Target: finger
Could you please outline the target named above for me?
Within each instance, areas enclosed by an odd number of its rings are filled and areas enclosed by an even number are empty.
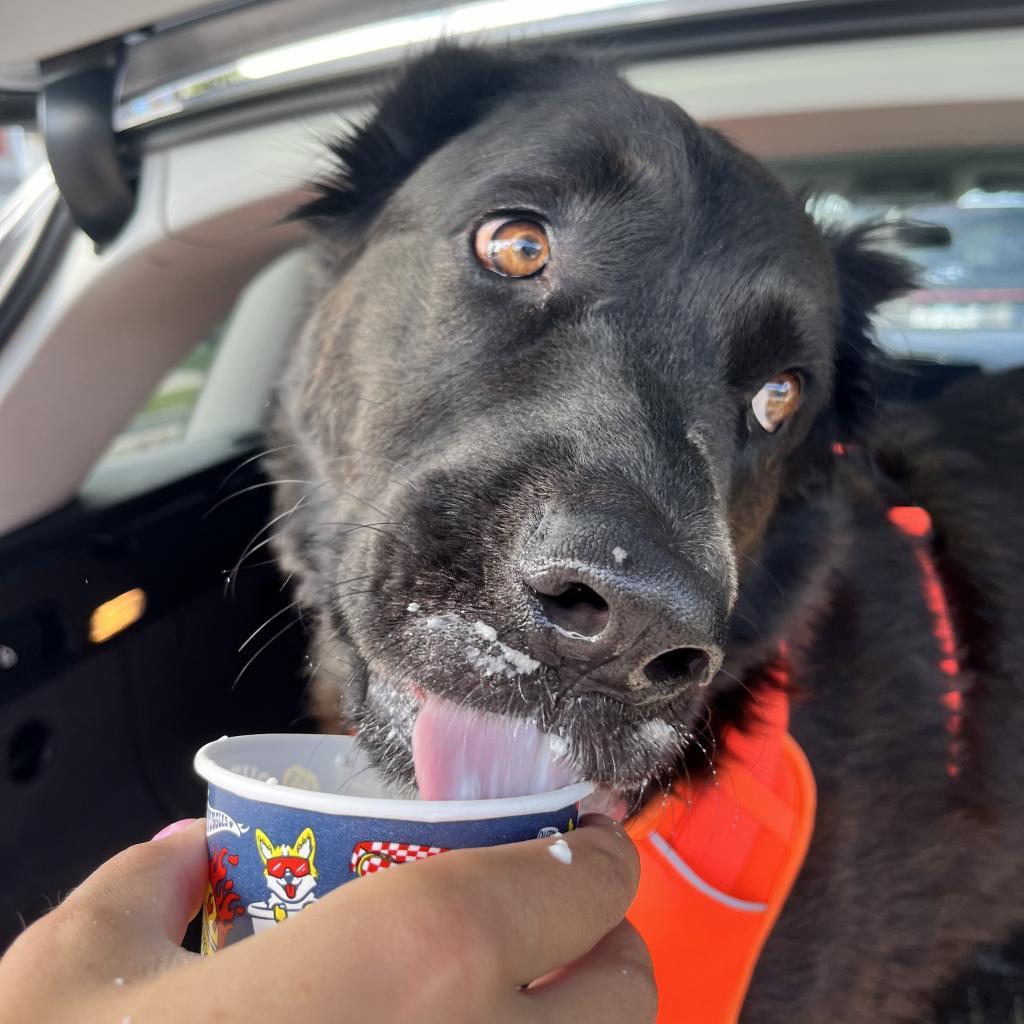
[[[186,827],[153,841],[130,847],[103,864],[69,897],[64,906],[84,923],[106,934],[117,933],[124,945],[141,941],[150,948],[156,940],[178,947],[187,927],[201,906],[208,879],[204,824],[200,818]]]
[[[205,846],[201,821],[166,839],[132,847],[106,862],[62,903],[26,931],[3,957],[2,965],[9,977],[18,978],[17,993],[30,1006],[41,1006],[50,997],[59,1000],[61,993],[73,992],[83,1008],[91,998],[111,999],[124,994],[125,987],[154,974],[180,958],[193,958],[176,947],[186,926],[198,908],[205,882]],[[25,1015],[25,1019],[58,1019],[57,1012]],[[83,1010],[81,1019],[97,1019]]]
[[[428,921],[437,921],[437,906],[446,908],[443,922],[436,922],[431,941],[450,944],[453,928],[463,950],[471,950],[477,972],[511,985],[526,983],[584,955],[622,919],[635,894],[640,875],[636,849],[621,827],[604,817],[590,818],[579,828],[562,836],[486,849],[457,851],[410,866],[409,871],[376,874],[364,891],[367,898],[374,899],[374,883],[383,883],[385,874],[408,908]]]
[[[656,986],[649,954],[641,936],[628,921],[623,921],[582,958],[522,992],[516,993],[514,999],[524,1001],[532,1012],[522,1017],[542,1021],[586,1020],[590,1024],[647,1024],[656,1020],[658,1003]]]

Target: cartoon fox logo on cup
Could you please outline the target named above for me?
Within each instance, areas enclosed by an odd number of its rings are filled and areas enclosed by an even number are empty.
[[[275,845],[261,829],[255,829],[256,845],[264,865],[264,870],[270,895],[266,901],[251,904],[247,909],[251,916],[281,922],[317,899],[313,891],[316,886],[318,874],[314,861],[316,849],[316,841],[312,830],[308,827],[299,834],[293,845]]]

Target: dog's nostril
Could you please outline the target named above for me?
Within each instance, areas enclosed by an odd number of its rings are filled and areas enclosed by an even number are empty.
[[[701,649],[688,647],[675,649],[662,654],[647,664],[643,670],[644,675],[651,685],[665,689],[676,686],[705,683],[710,661],[709,655]]]
[[[570,583],[557,593],[549,594],[537,591],[537,596],[548,620],[554,625],[568,632],[586,637],[594,637],[602,633],[608,623],[610,615],[608,604],[595,590],[581,583]]]

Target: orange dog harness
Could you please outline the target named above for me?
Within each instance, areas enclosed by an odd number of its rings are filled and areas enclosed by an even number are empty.
[[[732,1024],[737,1020],[759,957],[804,861],[813,831],[816,791],[811,765],[789,732],[788,663],[783,649],[779,661],[768,669],[774,683],[758,699],[756,725],[743,733],[733,729],[723,735],[712,780],[678,785],[664,801],[654,801],[628,825],[641,853],[641,883],[628,917],[641,933],[651,953],[659,994],[658,1024]],[[937,697],[949,711],[947,774],[957,776],[963,699],[955,636],[942,584],[930,552],[931,519],[923,508],[905,506],[889,509],[889,520],[911,541],[921,572],[924,597],[932,616],[942,671],[950,687]]]
[[[724,738],[713,782],[691,785],[679,784],[664,802],[653,802],[628,826],[641,854],[641,883],[628,917],[643,935],[651,954],[659,993],[659,1024],[729,1024],[736,1020],[761,951],[803,863],[813,829],[816,789],[809,763],[788,731],[789,703],[784,690],[774,690],[761,697],[758,727],[743,735],[734,730]]]

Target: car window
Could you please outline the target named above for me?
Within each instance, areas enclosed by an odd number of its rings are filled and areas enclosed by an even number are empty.
[[[131,454],[181,441],[185,436],[190,420],[211,370],[227,320],[217,324],[203,340],[176,366],[165,375],[142,407],[111,443],[101,461],[107,462]]]
[[[19,125],[0,125],[0,211],[6,205],[8,200],[17,187],[46,161],[45,148],[40,135]]]
[[[0,124],[0,311],[4,307],[58,200],[58,195],[40,135],[18,125]]]
[[[243,436],[259,429],[266,409],[278,366],[289,341],[294,337],[306,304],[306,290],[309,273],[303,248],[281,254],[255,274],[241,292],[226,315],[207,332],[180,362],[167,371],[135,415],[111,442],[93,473],[138,463],[184,442]]]
[[[992,371],[1024,363],[1024,151],[1008,150],[978,153],[888,154],[854,159],[782,163],[776,169],[789,184],[810,194],[807,206],[819,221],[844,227],[878,221],[893,227],[879,236],[879,243],[899,252],[917,267],[918,288],[885,306],[877,318],[879,339],[895,356],[960,364]]]

